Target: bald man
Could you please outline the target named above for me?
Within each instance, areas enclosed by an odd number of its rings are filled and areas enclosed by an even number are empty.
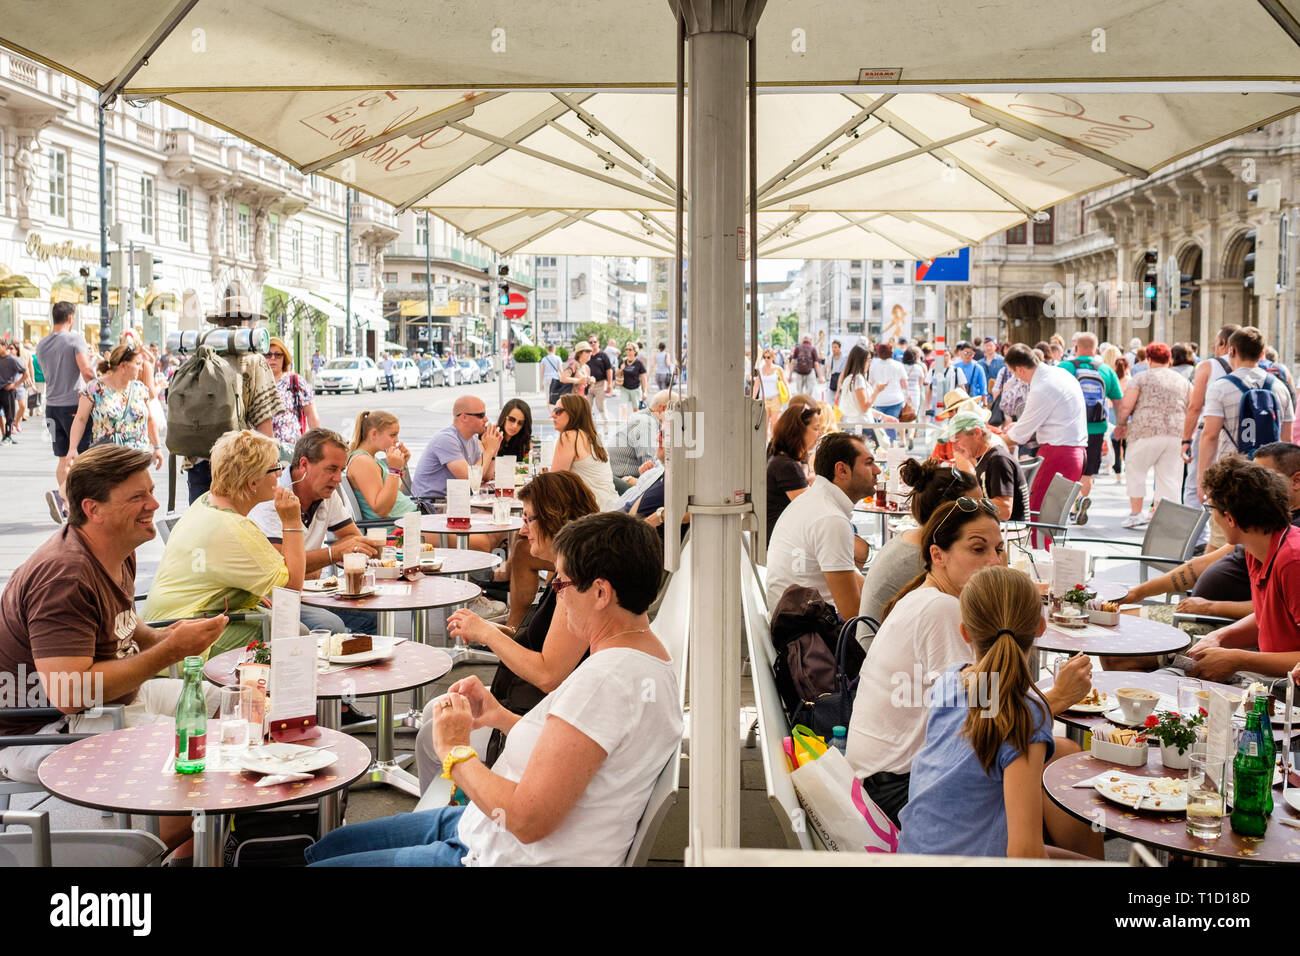
[[[453,407],[453,423],[435,435],[423,453],[414,472],[412,485],[414,494],[422,498],[445,498],[447,478],[466,479],[470,465],[482,464],[482,480],[489,481],[494,477],[495,457],[502,441],[502,431],[487,421],[485,403],[479,398],[471,395],[458,398]]]

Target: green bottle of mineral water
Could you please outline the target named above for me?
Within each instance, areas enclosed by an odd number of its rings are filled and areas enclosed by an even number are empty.
[[[175,768],[178,773],[187,774],[201,773],[205,769],[207,708],[202,686],[203,659],[198,656],[191,656],[184,659],[184,685],[178,701],[175,717]]]
[[[1247,715],[1247,722],[1233,763],[1234,779],[1233,809],[1231,816],[1231,829],[1240,836],[1263,837],[1268,823],[1267,805],[1271,788],[1273,767],[1263,744],[1260,713],[1252,709]]]

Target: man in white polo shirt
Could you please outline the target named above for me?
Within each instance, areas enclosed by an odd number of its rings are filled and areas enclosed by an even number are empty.
[[[855,534],[850,520],[854,503],[873,492],[879,471],[873,456],[859,437],[835,431],[822,438],[815,453],[814,468],[817,476],[812,486],[788,505],[775,525],[768,548],[767,583],[767,606],[770,615],[786,589],[792,584],[817,589],[828,603],[833,603],[844,620],[858,614],[863,579],[855,555]]]
[[[291,466],[282,473],[279,483],[293,490],[301,505],[304,534],[305,570],[309,578],[317,578],[322,569],[333,563],[341,564],[343,553],[358,552],[372,558],[379,552],[377,543],[366,539],[356,525],[339,488],[347,461],[347,444],[337,432],[319,427],[307,431],[295,444]],[[310,629],[327,628],[334,632],[353,631],[373,633],[375,617],[372,613],[347,611],[336,613],[303,605],[300,619]],[[248,515],[277,550],[282,550],[282,526],[272,500],[255,505]],[[330,544],[326,543],[327,534],[333,534],[336,540]]]

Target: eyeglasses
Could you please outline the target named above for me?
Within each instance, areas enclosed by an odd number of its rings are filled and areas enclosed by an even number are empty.
[[[463,412],[464,415],[477,418],[481,420],[486,420],[486,412]]]
[[[937,537],[939,531],[955,511],[960,510],[967,515],[981,509],[994,518],[999,520],[999,514],[995,505],[987,499],[962,496],[956,499],[953,503],[955,507],[949,510],[934,531],[934,537]]]
[[[945,474],[949,477],[949,482],[944,491],[942,498],[947,499],[953,490],[967,487],[967,481],[956,467],[950,464],[944,464],[935,470]]]
[[[576,582],[570,580],[566,581],[560,580],[557,576],[552,587],[557,598],[567,588],[576,586]]]
[[[268,358],[285,359],[285,353],[278,351],[272,351],[268,353]]]
[[[284,463],[279,463],[266,471],[267,475],[275,474],[278,475],[284,471],[286,466]]]

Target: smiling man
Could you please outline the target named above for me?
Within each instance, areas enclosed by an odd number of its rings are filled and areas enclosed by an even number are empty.
[[[188,656],[201,654],[217,639],[228,622],[225,616],[180,623],[162,630],[147,627],[134,613],[135,548],[156,536],[152,518],[159,506],[149,472],[151,454],[108,443],[90,448],[72,465],[66,480],[69,520],[16,571],[0,597],[0,680],[14,688],[34,688],[18,705],[56,707],[66,715],[56,720],[0,717],[0,745],[10,735],[102,732],[113,727],[109,715],[82,713],[105,703],[125,704],[125,726],[148,724],[173,716],[183,681],[150,678]],[[0,776],[34,783],[39,763],[55,748],[46,746],[0,747]]]

